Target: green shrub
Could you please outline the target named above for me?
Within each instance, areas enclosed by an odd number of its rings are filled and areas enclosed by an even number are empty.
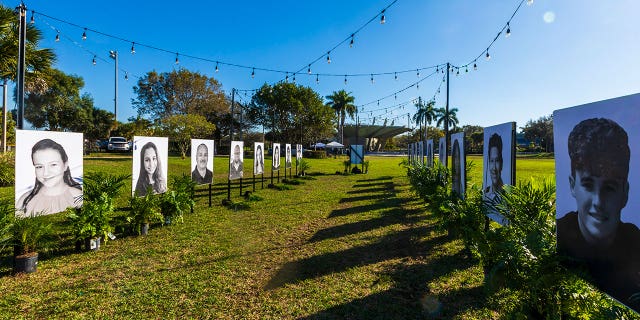
[[[323,150],[305,150],[303,153],[303,158],[316,159],[325,159],[327,156],[325,151]]]
[[[113,199],[108,196],[107,192],[103,192],[97,199],[83,200],[83,206],[79,208],[71,208],[67,209],[67,217],[71,224],[71,228],[74,238],[78,241],[100,237],[106,242],[110,233],[112,233],[114,228],[111,224],[111,220],[114,213]]]
[[[107,198],[111,200],[117,197],[120,191],[125,185],[131,174],[127,174],[115,175],[99,171],[87,173],[84,177],[83,188],[83,201],[93,201],[99,199],[104,192],[107,196]]]
[[[163,217],[159,207],[159,197],[150,190],[149,189],[145,196],[141,197],[131,197],[130,200],[131,210],[127,220],[137,230],[138,234],[141,234],[141,227],[146,224],[150,224],[156,222],[162,222]]]
[[[0,153],[0,187],[5,187],[13,185],[15,181],[15,152],[7,152],[5,153]]]
[[[298,161],[297,159],[298,168],[300,177],[301,176],[303,176],[307,173],[305,172],[311,168],[311,167],[310,163],[303,158]]]

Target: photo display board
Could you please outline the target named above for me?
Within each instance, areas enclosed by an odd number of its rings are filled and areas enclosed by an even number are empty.
[[[426,150],[427,166],[431,167],[433,166],[434,156],[433,139],[431,139],[426,141]]]
[[[291,144],[285,144],[285,168],[287,168],[287,169],[292,167],[292,161],[291,148]]]
[[[280,144],[278,143],[273,143],[272,171],[278,171],[280,168]]]
[[[465,197],[466,187],[466,165],[465,167],[466,160],[464,140],[464,132],[459,132],[461,133],[451,134],[452,164],[451,172],[452,178],[452,191],[456,194],[462,199],[466,198]]]
[[[424,143],[423,141],[419,141],[417,145],[418,145],[417,149],[418,163],[424,165]]]
[[[15,175],[15,198],[16,216],[27,216],[45,214],[52,214],[64,211],[69,207],[82,207],[83,193],[82,189],[83,173],[83,133],[41,131],[27,130],[16,130]]]
[[[213,180],[214,160],[214,140],[195,139],[191,139],[191,176],[193,181],[198,185],[205,184],[211,184]]]
[[[137,196],[145,196],[149,190],[155,194],[167,192],[168,156],[168,137],[156,137],[134,136],[133,145],[132,184],[132,195]]]
[[[484,128],[483,168],[483,196],[486,201],[497,203],[500,199],[500,194],[504,188],[504,185],[513,185],[515,181],[515,121]],[[488,210],[487,216],[502,225],[509,223],[504,217],[494,210]]]
[[[446,148],[445,137],[443,137],[439,139],[439,150],[438,148],[439,155],[439,161],[441,165],[446,166],[447,162],[447,152]]]
[[[229,180],[234,180],[243,178],[243,163],[244,159],[243,154],[243,141],[232,141],[230,149],[229,166]]]
[[[597,287],[637,312],[640,311],[640,301],[630,297],[640,291],[640,203],[640,147],[640,94],[636,94],[565,109],[556,110],[553,115],[556,186],[557,249],[559,254],[570,256],[585,264]]]
[[[297,144],[296,147],[296,158],[299,162],[302,158],[303,156],[303,149],[302,144]]]
[[[362,145],[350,145],[350,160],[351,164],[362,164],[364,160],[364,146]]]
[[[258,142],[254,142],[254,162],[253,166],[254,170],[254,175],[263,174],[264,174],[264,143]]]

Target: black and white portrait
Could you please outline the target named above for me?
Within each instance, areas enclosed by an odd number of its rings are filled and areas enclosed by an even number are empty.
[[[254,165],[253,163],[254,171],[254,175],[263,174],[264,174],[264,143],[258,142],[254,142]]]
[[[427,166],[432,168],[434,159],[433,146],[433,139],[430,139],[426,141],[426,150]]]
[[[496,203],[500,201],[500,195],[503,191],[504,185],[513,185],[515,177],[515,121],[484,128],[483,170],[483,196],[486,201]],[[503,225],[509,222],[503,216],[492,210],[489,211],[488,216],[495,221]]]
[[[438,148],[439,155],[439,159],[440,165],[446,166],[447,164],[447,152],[446,148],[445,137],[441,137],[439,141],[439,150]]]
[[[239,179],[243,177],[243,160],[244,162],[243,153],[243,141],[232,141],[230,149],[229,176],[229,180]]]
[[[280,144],[278,143],[273,143],[272,146],[273,150],[272,165],[272,171],[278,171],[280,167]]]
[[[133,147],[132,184],[132,192],[134,196],[145,196],[149,191],[155,194],[163,193],[167,191],[167,178],[168,170],[167,166],[168,160],[168,138],[164,137],[156,137],[134,136]]]
[[[291,148],[291,144],[285,144],[286,151],[285,152],[285,168],[291,168],[292,166],[292,161]]]
[[[82,183],[83,177],[83,133],[58,132],[23,130],[16,130],[15,177],[15,204],[17,216],[26,216],[57,213],[65,210],[69,207],[81,207],[83,199]]]
[[[213,180],[214,142],[213,140],[191,139],[191,166],[192,170],[191,175],[193,181],[197,184],[211,184]]]
[[[418,163],[422,165],[424,165],[424,143],[423,141],[419,141],[417,144],[417,151]]]
[[[296,157],[297,161],[300,161],[302,159],[303,155],[303,149],[302,144],[297,144],[296,147]]]
[[[570,256],[585,265],[599,288],[635,310],[640,312],[640,301],[631,297],[640,292],[640,214],[639,190],[640,175],[640,94],[637,94],[555,111],[553,115],[556,176],[556,192],[557,246],[559,254]]]
[[[451,152],[451,158],[452,164],[451,171],[452,187],[452,191],[462,199],[466,198],[465,197],[466,183],[466,176],[465,165],[466,159],[464,149],[464,132],[453,134],[451,136],[452,143]]]

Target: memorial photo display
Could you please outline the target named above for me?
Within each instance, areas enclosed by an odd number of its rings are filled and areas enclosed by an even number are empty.
[[[24,130],[16,130],[15,175],[15,200],[16,216],[26,216],[59,213],[70,207],[81,207],[83,198],[82,182],[83,178],[83,133]]]
[[[431,139],[426,141],[426,150],[427,166],[432,167],[433,165],[434,158],[433,145],[433,139]]]
[[[553,117],[556,184],[556,207],[557,249],[559,254],[569,256],[584,265],[598,288],[635,310],[640,312],[640,300],[632,298],[640,292],[640,201],[640,114],[640,94],[636,94],[555,111]]]
[[[466,158],[464,148],[464,132],[453,134],[451,136],[451,153],[452,163],[451,167],[452,187],[452,191],[462,199],[466,198],[465,197],[466,185],[466,167],[465,169]]]
[[[291,148],[291,144],[285,144],[285,168],[287,168],[287,169],[292,167],[292,159]]]
[[[484,128],[483,168],[483,198],[489,203],[497,204],[500,200],[500,195],[503,190],[505,185],[513,185],[515,180],[515,121]],[[490,208],[487,214],[489,218],[503,225],[509,223],[506,219],[496,211]]]
[[[254,165],[253,163],[254,171],[254,175],[263,174],[264,174],[264,143],[259,142],[255,142],[254,145]]]
[[[211,184],[213,180],[214,160],[214,140],[191,139],[191,176],[193,181],[197,184]]]
[[[156,137],[134,136],[133,145],[132,184],[132,195],[137,196],[144,196],[149,192],[156,194],[167,192],[168,162],[168,138],[164,137]]]
[[[243,154],[243,141],[232,141],[230,149],[229,176],[229,180],[239,179],[243,178],[243,163],[244,159]]]
[[[445,139],[443,136],[439,141],[439,147],[438,151],[439,155],[439,161],[441,165],[446,166],[447,162],[447,153]]]
[[[278,171],[280,168],[280,144],[278,143],[273,143],[273,148],[272,167],[272,171]]]

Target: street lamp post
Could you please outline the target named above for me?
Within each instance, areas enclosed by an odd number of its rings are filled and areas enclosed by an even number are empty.
[[[114,122],[116,129],[117,127],[117,108],[118,86],[118,52],[113,50],[111,50],[110,52],[109,50],[110,56],[111,58],[115,60],[115,65],[114,80],[115,84],[114,89]]]

